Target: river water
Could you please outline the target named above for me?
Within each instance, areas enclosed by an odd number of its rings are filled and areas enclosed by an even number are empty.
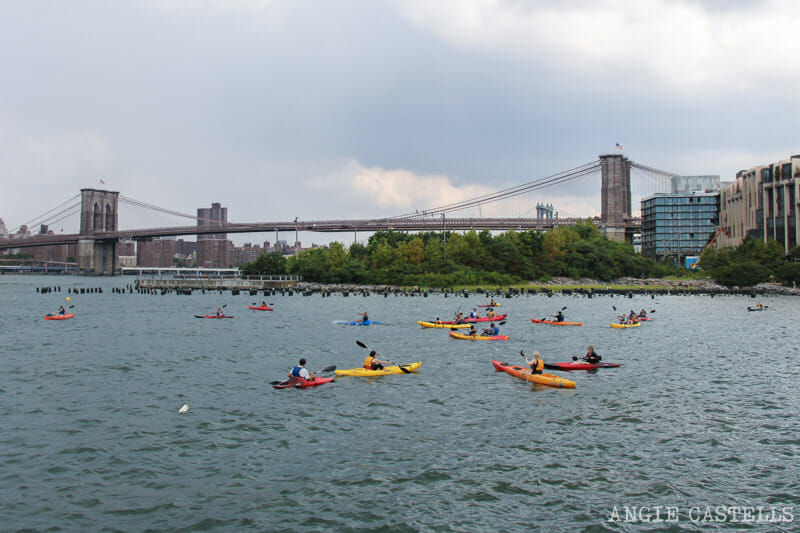
[[[132,283],[132,278],[31,277],[0,275],[0,513],[3,530],[96,531],[344,531],[603,531],[745,529],[756,531],[797,531],[800,520],[799,416],[797,327],[800,307],[793,297],[763,297],[766,312],[746,312],[757,301],[742,296],[637,296],[633,297],[527,296],[499,300],[509,317],[501,329],[510,342],[472,342],[449,339],[446,330],[420,330],[415,320],[450,317],[486,301],[486,297],[270,296],[275,312],[249,311],[246,306],[265,297],[211,293],[186,296],[117,294],[110,289]],[[573,391],[534,386],[492,368],[491,359],[521,362],[520,350],[539,350],[546,361],[568,361],[591,344],[605,361],[624,363],[620,368],[562,374],[578,383]],[[268,383],[282,378],[301,355],[312,371],[331,365],[358,367],[366,354],[356,339],[397,362],[424,361],[418,373],[367,379],[343,376],[319,388],[275,390]],[[654,309],[653,320],[636,329],[610,329],[616,314],[613,310]],[[585,322],[581,328],[532,325],[530,318],[545,318],[566,305],[566,319]],[[383,326],[334,325],[365,310]],[[42,321],[61,304],[74,305],[74,320]],[[222,306],[235,320],[201,320],[194,317]],[[66,303],[67,287],[103,287],[103,293],[73,294]],[[35,287],[61,285],[61,293],[38,294]]]

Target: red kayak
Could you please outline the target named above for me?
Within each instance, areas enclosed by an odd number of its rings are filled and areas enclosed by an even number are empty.
[[[485,317],[471,318],[467,317],[463,319],[463,323],[472,323],[483,322],[502,321],[507,317],[507,313],[502,315],[497,315],[493,317]],[[455,321],[440,321],[441,324],[453,324]]]
[[[581,361],[576,361],[574,362],[552,363],[545,363],[544,367],[548,369],[565,370],[589,370],[601,368],[612,368],[621,366],[621,364],[613,363],[606,363],[602,362],[596,363],[589,363]]]
[[[234,316],[226,315],[195,315],[196,318],[217,319],[226,318],[234,318]]]
[[[275,309],[265,306],[252,306],[248,305],[247,307],[250,309],[256,310],[267,311],[272,311]]]
[[[301,377],[294,376],[286,380],[272,385],[275,389],[293,388],[303,388],[312,387],[327,383],[334,381],[335,376],[329,377],[316,377],[311,380],[307,380]]]
[[[66,314],[62,315],[54,315],[44,316],[45,321],[46,320],[63,320],[70,319],[74,317],[74,314]]]

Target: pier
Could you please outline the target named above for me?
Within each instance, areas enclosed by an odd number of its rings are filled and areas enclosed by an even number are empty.
[[[187,268],[175,269],[163,268],[141,269],[132,268],[128,270],[137,271],[137,278],[134,285],[136,289],[174,290],[181,291],[204,290],[258,291],[268,289],[279,289],[294,288],[303,279],[299,276],[281,275],[247,276],[240,276],[238,269],[195,269]]]

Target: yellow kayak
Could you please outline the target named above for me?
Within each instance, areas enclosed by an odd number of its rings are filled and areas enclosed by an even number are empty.
[[[630,324],[626,324],[612,323],[611,326],[613,328],[625,328],[636,327],[641,326],[641,323]]]
[[[362,368],[335,370],[335,374],[338,376],[354,376],[358,377],[379,376],[394,374],[410,373],[417,370],[423,362],[419,361],[409,364],[388,366],[380,370],[373,370]]]
[[[456,329],[460,329],[469,328],[471,324],[445,324],[443,323],[437,324],[433,322],[417,321],[420,326],[424,328],[435,328]]]

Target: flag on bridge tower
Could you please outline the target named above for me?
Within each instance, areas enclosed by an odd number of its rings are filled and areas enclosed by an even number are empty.
[[[622,148],[624,147],[620,144],[618,143],[614,143],[616,144],[616,148],[620,150],[624,149]]]
[[[99,180],[101,184],[105,185],[105,182],[102,178]]]

